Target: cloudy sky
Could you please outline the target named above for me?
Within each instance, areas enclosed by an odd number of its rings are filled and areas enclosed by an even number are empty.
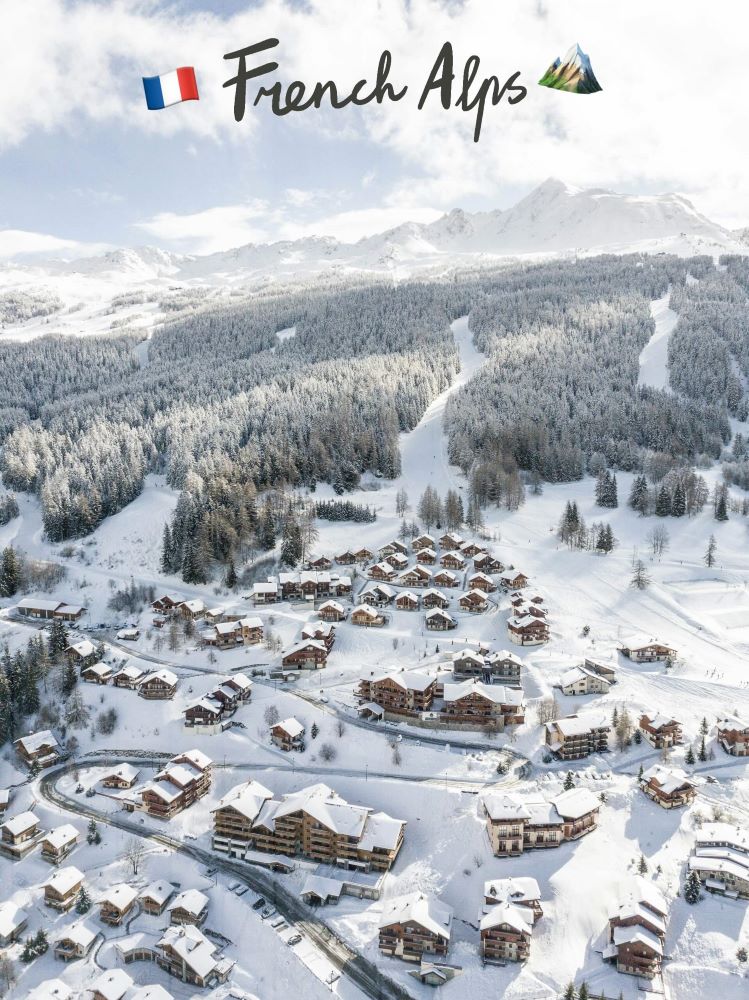
[[[470,210],[507,207],[550,175],[574,184],[650,193],[675,189],[691,198],[699,209],[729,227],[749,224],[749,135],[744,84],[749,13],[745,0],[712,0],[709,6],[677,0],[629,0],[615,4],[589,0],[304,0],[0,0],[3,29],[0,65],[0,258],[40,252],[70,256],[108,246],[152,244],[187,252],[208,252],[251,242],[327,234],[350,241],[406,220],[428,221],[456,205]],[[237,65],[223,60],[223,54],[270,36],[279,37],[277,72],[267,82],[335,80],[343,94],[360,78],[373,79],[382,49],[393,52],[392,82],[410,89],[404,101],[359,109],[309,111],[277,118],[265,107],[249,109],[242,124],[232,118],[233,91],[221,87]],[[443,108],[434,94],[418,112],[418,97],[443,42],[453,42],[458,74],[470,54],[481,56],[479,78],[519,71],[529,95],[521,104],[487,109],[480,143],[473,144],[474,113]],[[548,64],[576,41],[588,52],[604,93],[580,98],[537,87],[535,83]],[[202,99],[158,112],[147,112],[140,77],[166,72],[180,65],[195,65]]]

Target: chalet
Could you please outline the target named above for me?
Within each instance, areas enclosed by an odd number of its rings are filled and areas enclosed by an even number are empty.
[[[333,561],[329,558],[325,556],[322,556],[309,560],[307,565],[309,570],[321,570],[326,571],[332,569]]]
[[[488,607],[488,602],[485,593],[479,590],[471,590],[461,595],[457,602],[461,610],[473,613],[481,613],[486,611]]]
[[[28,914],[11,901],[5,901],[0,904],[0,946],[5,947],[18,940],[28,925]]]
[[[351,595],[352,591],[352,579],[348,576],[337,576],[333,575],[330,580],[329,589],[329,594],[338,597],[346,597]],[[317,596],[326,596],[321,593]]]
[[[500,685],[486,685],[479,681],[469,679],[458,683],[445,683],[442,690],[443,700],[443,716],[450,722],[497,728],[501,730],[510,725],[518,725],[524,723],[524,712],[522,704],[522,694],[514,689],[507,689]]]
[[[384,562],[396,570],[401,571],[407,567],[409,561],[407,556],[400,553],[396,552],[387,556],[384,560]]]
[[[0,816],[4,815],[10,803],[10,789],[6,788],[0,788]]]
[[[422,550],[430,550],[434,551],[436,547],[436,543],[434,537],[426,533],[425,533],[418,536],[412,540],[411,544],[413,552],[418,552]]]
[[[483,803],[490,843],[494,854],[503,857],[520,855],[528,850],[559,847],[565,841],[578,839],[593,831],[597,825],[600,802],[594,794],[586,789],[574,788],[557,796],[549,802],[539,797],[522,801],[511,794],[493,793],[486,796]]]
[[[422,605],[426,609],[438,608],[444,610],[449,607],[450,601],[442,592],[436,589],[427,589],[421,597]]]
[[[253,681],[240,671],[220,678],[218,685],[213,690],[210,696],[223,704],[227,714],[231,714],[236,708],[252,700]]]
[[[280,589],[277,581],[273,580],[269,580],[262,582],[257,582],[253,584],[252,595],[252,600],[255,605],[264,605],[276,603],[280,600]]]
[[[396,592],[393,588],[386,584],[376,584],[369,587],[360,594],[360,602],[376,607],[381,607],[388,606],[394,599]]]
[[[457,570],[461,571],[465,569],[466,563],[465,558],[456,551],[447,551],[440,557],[440,564],[442,568],[452,570]]]
[[[187,620],[196,620],[204,616],[206,609],[206,605],[202,599],[197,598],[184,601],[179,605],[176,610],[180,617]]]
[[[44,886],[44,902],[47,906],[63,912],[70,910],[75,903],[84,880],[84,874],[73,865],[57,869]]]
[[[175,696],[178,682],[177,675],[167,669],[163,668],[146,676],[138,686],[138,694],[142,697],[149,700],[170,700]]]
[[[540,645],[549,640],[549,626],[545,620],[531,615],[525,615],[521,617],[513,616],[508,618],[507,625],[508,636],[515,644],[524,646],[531,645]]]
[[[71,644],[65,649],[64,654],[68,661],[80,667],[86,666],[97,661],[97,647],[89,639],[83,639],[78,642]]]
[[[507,962],[524,962],[529,958],[534,918],[533,910],[518,903],[502,902],[488,908],[480,920],[479,926],[480,938],[480,950],[483,961],[488,964],[492,963],[503,964]]]
[[[44,835],[41,841],[41,858],[53,864],[59,864],[73,851],[78,842],[79,832],[76,827],[70,824],[63,824]]]
[[[308,640],[298,644],[290,649],[283,657],[282,664],[284,668],[305,669],[320,669],[326,666],[328,655],[328,648],[325,643],[317,640]]]
[[[53,619],[70,622],[78,621],[87,609],[81,606],[71,605],[63,601],[53,600],[32,597],[22,599],[16,607],[17,613],[25,617],[40,619]]]
[[[112,682],[114,686],[123,688],[136,689],[145,676],[145,671],[141,668],[131,664],[127,664],[112,675]]]
[[[513,610],[513,615],[518,618],[526,616],[530,616],[541,619],[546,619],[548,613],[545,607],[531,601],[527,601],[521,597],[512,602]]]
[[[619,644],[618,648],[625,657],[637,663],[665,661],[676,657],[677,650],[664,644],[642,637],[633,637]]]
[[[371,579],[389,582],[393,581],[397,575],[397,570],[387,562],[381,562],[372,566],[368,571],[368,575]]]
[[[103,922],[113,926],[120,926],[130,913],[134,910],[139,895],[135,888],[126,883],[120,883],[109,887],[99,901],[99,917]]]
[[[604,678],[612,685],[616,683],[616,670],[614,666],[608,663],[594,659],[586,657],[583,664],[584,668],[593,672]]]
[[[215,982],[221,984],[226,982],[235,963],[229,959],[219,955],[217,945],[207,938],[198,927],[190,925],[169,926],[156,944],[157,951],[155,955],[155,962],[169,974],[187,983],[203,988]]]
[[[498,682],[515,686],[521,685],[522,662],[517,655],[507,650],[499,650],[487,654],[485,661],[485,673],[484,680],[488,682]]]
[[[186,727],[199,727],[216,726],[220,724],[224,716],[224,707],[222,703],[208,696],[203,696],[187,705],[183,711]]]
[[[67,962],[86,958],[99,934],[82,921],[70,925],[63,930],[61,934],[54,942],[54,954],[57,959]]]
[[[405,544],[397,540],[392,540],[392,541],[381,547],[378,552],[379,559],[384,559],[393,554],[398,553],[404,556],[408,556],[408,550]]]
[[[488,553],[484,552],[478,552],[473,559],[474,568],[486,574],[494,575],[502,573],[505,567],[503,563]]]
[[[74,996],[73,990],[57,977],[53,979],[44,980],[27,994],[25,1000],[73,1000]]]
[[[484,654],[480,652],[475,652],[469,648],[457,651],[452,656],[452,660],[453,674],[462,676],[481,679],[485,679],[485,669],[486,663]]]
[[[725,752],[733,756],[749,756],[749,724],[735,716],[730,716],[719,720],[716,727],[718,741]]]
[[[691,803],[696,796],[696,788],[683,770],[667,768],[660,765],[655,765],[643,773],[640,779],[640,786],[643,792],[661,807],[667,809],[677,808]]]
[[[396,596],[395,605],[398,610],[411,611],[418,611],[420,606],[420,600],[417,595],[409,591],[403,591]]]
[[[133,787],[140,773],[139,769],[128,763],[118,764],[114,769],[107,772],[102,779],[102,786],[106,788],[123,789],[128,789]]]
[[[382,813],[374,813],[370,808],[349,804],[324,784],[317,784],[285,795],[279,800],[264,800],[256,819],[252,822],[246,848],[292,857],[299,855],[318,862],[367,871],[386,872],[391,868],[402,846],[405,823]],[[236,845],[239,832],[234,834]],[[238,853],[238,845],[232,850]]]
[[[477,590],[486,593],[494,593],[497,589],[496,585],[490,576],[482,572],[475,572],[468,577],[467,586],[472,590]]]
[[[161,615],[171,615],[182,605],[185,599],[184,596],[176,593],[171,593],[162,595],[153,602],[151,606],[154,612]]]
[[[564,694],[568,696],[575,696],[591,694],[604,694],[609,691],[610,683],[600,675],[582,666],[575,666],[564,672],[560,679],[559,686]]]
[[[168,820],[194,803],[208,793],[212,779],[212,760],[200,751],[193,749],[179,754],[169,760],[153,779],[140,790],[140,808],[155,818]]]
[[[379,949],[384,954],[410,961],[420,962],[424,955],[446,956],[449,948],[453,913],[451,908],[417,891],[385,902],[379,924]]]
[[[489,880],[484,883],[484,905],[487,909],[492,906],[506,904],[520,905],[531,910],[534,925],[543,915],[540,890],[537,880],[531,877],[509,877],[498,879]]]
[[[740,898],[749,900],[749,840],[743,831],[726,823],[705,824],[698,832],[692,855],[689,859],[688,866],[690,871],[696,872],[703,887],[709,892],[723,895],[732,899]]]
[[[91,984],[90,989],[92,993],[91,1000],[123,1000],[127,997],[132,1000],[131,988],[134,980],[122,969],[114,968],[103,971]],[[152,1000],[165,1000],[154,995],[153,995]]]
[[[670,748],[683,742],[682,724],[670,716],[659,714],[643,714],[639,721],[639,728],[647,742],[656,749]]]
[[[20,738],[14,741],[14,745],[17,754],[29,768],[35,767],[44,768],[51,766],[60,760],[62,753],[62,748],[50,730],[43,730]]]
[[[398,584],[402,586],[413,587],[426,587],[430,585],[432,580],[432,574],[429,569],[421,565],[416,565],[401,573],[397,580]]]
[[[214,819],[214,830],[212,844],[213,850],[242,858],[253,838],[252,828],[265,802],[273,799],[273,793],[253,778],[233,787],[219,802],[217,807],[212,811]]]
[[[660,891],[652,882],[641,877],[636,877],[629,892],[614,914],[609,918],[608,931],[609,943],[603,953],[604,960],[614,963],[619,972],[651,980],[660,974],[664,949],[668,911],[666,902]]]
[[[514,591],[523,589],[528,585],[529,581],[528,577],[523,573],[515,571],[511,572],[501,576],[500,581],[505,590],[510,591]]]
[[[143,889],[138,897],[141,906],[144,912],[152,916],[160,916],[165,910],[168,904],[175,892],[174,886],[169,882],[162,880],[156,880]]]
[[[5,821],[0,827],[0,854],[15,860],[20,860],[36,847],[41,837],[41,832],[39,828],[39,819],[32,811],[24,811]]]
[[[340,565],[354,565],[357,561],[355,553],[349,550],[347,550],[335,556],[335,562]]]
[[[459,534],[452,532],[447,532],[439,538],[439,545],[442,550],[449,551],[458,550],[464,543],[464,539]]]
[[[336,632],[333,624],[327,624],[319,622],[309,622],[303,626],[301,635],[303,640],[312,640],[322,642],[330,652],[335,642]]]
[[[585,716],[575,715],[545,723],[545,742],[555,756],[562,760],[571,760],[584,758],[594,753],[608,752],[608,735],[611,727],[604,715],[593,714]]]
[[[113,676],[113,671],[110,665],[101,661],[84,667],[81,673],[81,678],[86,682],[101,685],[107,685]]]
[[[202,638],[205,643],[222,649],[235,647],[239,645],[257,645],[262,641],[264,633],[262,620],[257,617],[241,617],[236,619],[222,621],[215,624],[212,629],[203,634]]]
[[[426,628],[435,631],[445,631],[457,628],[458,621],[447,612],[441,609],[437,608],[428,612],[425,617]]]
[[[403,671],[384,674],[371,674],[360,679],[357,696],[361,702],[373,703],[383,708],[386,712],[394,714],[410,714],[415,715],[430,709],[435,696],[436,680],[428,675],[419,671]]]
[[[343,605],[333,600],[329,600],[320,605],[318,612],[320,619],[327,622],[339,623],[345,620],[347,616]]]
[[[189,889],[178,894],[169,906],[171,925],[179,925],[190,924],[196,926],[201,926],[207,917],[209,905],[209,899],[205,894],[196,889]]]
[[[203,617],[206,623],[210,625],[215,625],[226,620],[234,620],[232,619],[224,619],[224,609],[221,605],[213,608],[209,608],[205,610]]]
[[[373,609],[373,608],[366,604],[362,604],[355,608],[351,614],[351,621],[353,625],[368,627],[383,627],[387,622],[387,618]]]
[[[374,558],[374,553],[366,547],[358,548],[354,553],[355,559],[357,563],[364,563],[371,562]]]
[[[304,749],[304,738],[306,731],[303,724],[292,716],[273,725],[271,729],[271,741],[283,751],[300,750]]]
[[[416,554],[416,560],[418,564],[425,565],[435,565],[437,561],[437,554],[432,548],[422,548]]]

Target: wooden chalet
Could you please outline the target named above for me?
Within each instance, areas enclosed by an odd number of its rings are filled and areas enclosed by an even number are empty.
[[[105,774],[101,782],[103,787],[123,790],[128,789],[133,787],[140,773],[139,769],[128,763],[124,763],[118,765],[113,769]]]
[[[253,839],[253,826],[266,802],[273,799],[273,793],[254,779],[250,779],[233,787],[226,793],[212,812],[214,823],[212,849],[233,856],[243,857]]]
[[[683,770],[656,765],[644,772],[639,781],[642,791],[655,802],[664,809],[678,808],[691,804],[696,796],[696,788]]]
[[[479,571],[472,574],[468,577],[467,586],[472,590],[477,590],[486,593],[492,593],[496,591],[497,587],[491,577],[484,573]]]
[[[637,663],[665,661],[676,657],[677,650],[662,643],[641,637],[633,637],[619,644],[619,651],[627,658]]]
[[[520,904],[512,902],[501,902],[488,908],[480,920],[479,926],[481,958],[487,964],[504,964],[508,962],[523,962],[529,959],[534,919],[533,910]]]
[[[478,552],[473,558],[473,563],[475,569],[489,575],[501,574],[505,568],[503,563],[488,553],[484,552]]]
[[[330,570],[333,565],[333,561],[326,556],[320,556],[308,561],[307,568],[313,570]]]
[[[44,768],[54,765],[62,758],[62,748],[56,738],[50,730],[42,730],[20,738],[14,741],[15,750],[17,755],[28,768]]]
[[[454,532],[445,532],[439,539],[439,546],[444,551],[452,551],[459,550],[464,543],[464,539],[458,534]]]
[[[619,972],[651,980],[660,974],[666,934],[666,924],[668,913],[666,901],[660,891],[652,882],[638,876],[633,882],[632,888],[616,912],[609,918],[608,929],[609,943],[603,953],[604,960],[614,963]]]
[[[419,892],[385,901],[379,924],[379,949],[383,954],[409,961],[420,962],[424,955],[446,957],[449,947],[453,914],[452,909],[444,904]]]
[[[689,872],[696,872],[704,889],[708,892],[722,895],[730,899],[749,899],[749,839],[742,829],[726,823],[716,823],[702,826],[697,834],[693,852],[688,862]]]
[[[728,716],[718,721],[716,726],[718,742],[727,754],[743,757],[749,756],[749,724],[735,716]]]
[[[396,552],[404,556],[408,556],[408,550],[405,544],[397,540],[393,540],[387,543],[378,550],[378,557],[381,559],[385,559]]]
[[[334,625],[330,623],[314,622],[309,622],[303,626],[301,635],[303,641],[311,640],[323,643],[330,652],[335,642],[336,632]]]
[[[562,760],[570,760],[581,759],[595,753],[608,752],[608,739],[611,726],[603,715],[591,714],[584,716],[573,715],[546,723],[545,728],[545,742],[555,756]]]
[[[138,695],[148,700],[170,700],[175,696],[179,678],[170,670],[162,668],[146,676],[138,686]]]
[[[424,548],[417,551],[416,558],[417,563],[423,565],[435,565],[437,561],[437,554],[432,548]]]
[[[424,566],[420,565],[416,565],[406,570],[398,576],[397,581],[400,586],[421,588],[430,586],[432,581],[432,572]]]
[[[153,780],[140,790],[141,809],[158,819],[168,820],[194,803],[208,793],[212,779],[212,760],[199,750],[194,749],[181,753],[170,759],[156,775]]]
[[[494,854],[501,857],[516,856],[534,849],[549,849],[558,847],[566,841],[579,839],[596,829],[601,802],[588,789],[574,788],[558,795],[550,801],[537,797],[522,800],[516,796],[504,793],[491,793],[485,797],[483,804],[489,838]]]
[[[271,741],[283,751],[302,750],[304,747],[304,739],[306,731],[303,724],[293,717],[290,717],[275,724],[271,729]]]
[[[500,685],[487,685],[477,680],[470,679],[455,683],[446,683],[442,685],[442,694],[443,702],[442,715],[446,720],[467,725],[503,730],[506,726],[523,724],[524,720],[524,710],[522,704],[522,694],[516,689],[510,689]]]
[[[639,721],[639,728],[647,742],[656,749],[666,749],[682,743],[683,733],[681,723],[669,716],[657,713],[655,714],[643,714]]]
[[[67,912],[73,907],[84,881],[84,874],[73,865],[57,869],[43,887],[44,891],[44,905],[62,912]]]
[[[149,997],[147,991],[149,987],[142,987],[140,998],[131,992],[133,980],[122,968],[114,968],[103,971],[91,984],[91,1000],[133,1000],[172,1000],[171,996],[165,990],[161,995],[154,993]]]
[[[320,619],[327,622],[339,623],[345,620],[347,616],[344,606],[334,600],[329,600],[320,605],[318,612]]]
[[[78,843],[79,832],[76,827],[68,823],[57,827],[43,836],[41,840],[41,858],[55,865],[59,864],[74,850]]]
[[[513,686],[520,686],[523,663],[517,655],[505,649],[488,653],[485,658],[485,679],[489,682],[498,682]]]
[[[185,600],[184,596],[176,593],[170,593],[159,596],[151,605],[153,611],[160,615],[164,615],[168,616],[174,613]]]
[[[173,884],[162,879],[152,882],[144,889],[140,893],[138,898],[143,911],[149,915],[154,916],[160,916],[166,909],[176,890]]]
[[[135,690],[146,675],[144,670],[136,665],[128,664],[112,674],[112,682],[115,687],[125,688]]]
[[[0,903],[0,946],[6,948],[21,937],[26,929],[28,922],[28,913],[9,900]]]
[[[317,640],[306,640],[292,647],[282,658],[282,666],[286,668],[303,669],[321,669],[326,666],[329,651],[326,644]]]
[[[195,621],[203,617],[207,609],[204,601],[200,597],[183,601],[177,608],[176,612],[182,619]]]
[[[427,533],[423,533],[412,540],[411,546],[414,553],[424,550],[435,550],[437,544],[433,536]]]
[[[467,559],[473,559],[477,556],[485,552],[485,549],[475,541],[469,540],[460,545],[459,550],[460,554]]]
[[[435,573],[432,579],[432,583],[435,588],[442,588],[440,587],[451,588],[458,587],[460,583],[459,577],[452,571],[448,569],[441,569]]]
[[[515,570],[501,576],[500,581],[505,590],[510,591],[522,590],[528,585],[529,581],[528,577],[522,573]]]
[[[386,616],[381,614],[367,604],[361,604],[352,611],[350,618],[352,624],[365,627],[381,627],[387,624],[387,620]]]
[[[65,649],[64,654],[68,662],[72,663],[81,668],[98,661],[97,648],[89,639],[82,639],[79,641],[71,644]]]
[[[495,905],[510,904],[519,905],[531,911],[533,924],[543,917],[543,912],[539,884],[534,877],[516,876],[497,879],[487,880],[484,884],[484,906],[488,908]]]
[[[393,601],[396,595],[397,591],[387,584],[379,583],[367,587],[360,595],[360,599],[361,603],[370,605],[374,607],[384,607],[390,605]]]
[[[437,631],[447,631],[457,628],[458,622],[451,614],[439,608],[436,608],[427,612],[425,616],[425,625],[428,630]]]
[[[111,926],[120,926],[130,913],[135,909],[138,897],[137,889],[126,883],[120,883],[107,888],[98,902],[99,906],[99,918],[105,923]]]
[[[568,696],[577,696],[591,694],[604,694],[609,691],[610,683],[605,678],[583,666],[575,666],[564,672],[560,679],[559,686],[564,694]]]
[[[508,636],[515,644],[523,646],[544,644],[549,638],[549,626],[545,619],[530,615],[523,615],[522,617],[512,616],[507,620],[507,628]]]
[[[387,562],[381,562],[372,566],[368,572],[368,576],[372,579],[386,582],[390,582],[394,580],[398,574],[396,569]]]
[[[398,610],[409,611],[418,611],[420,607],[420,600],[417,594],[408,591],[403,591],[398,594],[395,601],[395,605]]]
[[[608,683],[612,685],[616,683],[616,668],[610,664],[590,657],[586,657],[583,664],[584,668],[593,672],[604,678]]]
[[[54,943],[54,958],[67,962],[83,959],[89,954],[98,936],[98,932],[94,930],[84,921],[78,921],[65,928]]]
[[[40,840],[41,834],[38,817],[32,811],[24,811],[4,821],[0,827],[0,854],[13,860],[20,860],[36,847]]]
[[[179,893],[169,905],[170,921],[172,925],[186,925],[201,926],[207,917],[209,906],[209,898],[202,892],[196,889],[189,889]]]
[[[355,553],[349,550],[345,550],[345,551],[336,555],[335,562],[340,565],[354,565],[357,561]]]
[[[408,566],[409,561],[407,556],[399,552],[395,552],[385,557],[384,562],[396,570],[401,571]]]
[[[421,598],[422,606],[426,609],[431,609],[438,608],[444,610],[448,608],[450,604],[449,598],[440,591],[434,588],[430,588],[424,592]]]
[[[374,552],[365,547],[361,547],[354,552],[356,563],[364,563],[371,562],[374,558]]]
[[[107,685],[113,676],[113,671],[110,665],[100,661],[84,667],[81,672],[81,678],[86,682],[101,685]]]
[[[431,708],[435,697],[436,679],[422,672],[414,670],[371,675],[360,678],[357,696],[360,702],[377,704],[387,713],[398,714],[417,715]]]
[[[278,582],[274,580],[267,580],[254,583],[252,591],[252,598],[254,605],[264,605],[277,603],[281,596]]]
[[[458,551],[446,551],[440,558],[440,564],[442,568],[459,571],[465,570],[466,560]]]
[[[459,596],[458,605],[461,610],[471,613],[484,613],[488,608],[488,603],[485,592],[479,590],[471,590]]]

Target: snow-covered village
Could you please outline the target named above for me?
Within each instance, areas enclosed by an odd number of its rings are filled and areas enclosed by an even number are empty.
[[[25,0],[6,13],[0,94],[0,849],[0,996],[9,1000],[296,1000],[744,1000],[749,994],[749,194],[741,86],[749,14],[735,0],[718,0],[709,22],[676,2],[495,4],[494,0],[232,0],[211,6],[200,0]],[[683,53],[698,49],[702,72],[683,73]]]

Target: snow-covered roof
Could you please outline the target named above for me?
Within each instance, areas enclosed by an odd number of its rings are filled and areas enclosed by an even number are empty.
[[[185,761],[189,763],[194,767],[201,771],[205,770],[211,766],[214,761],[199,749],[193,748],[185,751],[182,751],[171,760],[176,761]]]
[[[484,797],[483,804],[491,820],[500,822],[507,821],[526,820],[530,818],[530,813],[524,803],[512,795],[505,793],[490,793]]]
[[[72,644],[67,648],[73,651],[82,658],[86,658],[94,654],[97,649],[89,639],[83,639],[78,642]]]
[[[11,836],[17,836],[38,825],[39,821],[38,817],[32,811],[24,811],[11,818],[4,822],[0,828],[8,831]]]
[[[164,880],[157,880],[152,882],[144,889],[140,893],[140,899],[150,899],[159,906],[163,905],[173,894],[175,890],[172,884]]]
[[[83,881],[84,875],[77,867],[71,865],[61,868],[54,872],[44,885],[50,887],[63,896],[70,891],[79,883]]]
[[[417,604],[419,599],[417,595],[410,591],[405,591],[400,592],[396,599],[396,603],[399,601],[408,601],[413,602]]]
[[[502,650],[490,652],[487,656],[487,662],[491,663],[508,660],[522,666],[522,661],[516,653],[503,649]]]
[[[453,683],[445,683],[443,687],[445,703],[453,702],[472,695],[478,695],[493,703],[515,706],[520,706],[522,702],[522,692],[514,689],[510,689],[500,685],[488,685],[470,678],[464,681]]]
[[[123,763],[110,770],[103,776],[103,780],[116,777],[129,783],[134,782],[138,776],[140,772],[134,765],[127,763]]]
[[[361,615],[372,618],[378,618],[380,613],[366,604],[359,604],[351,614]]]
[[[173,994],[169,993],[165,988],[157,984],[143,986],[137,989],[127,1000],[174,1000]]]
[[[509,877],[498,879],[489,880],[484,883],[484,897],[494,899],[498,903],[515,903],[540,900],[540,890],[537,880],[531,877]]]
[[[503,902],[490,908],[480,921],[480,931],[488,930],[501,925],[506,924],[521,934],[531,934],[533,927],[533,912],[530,908],[510,903]]]
[[[176,686],[178,679],[177,675],[167,669],[160,669],[149,674],[143,681],[143,685],[159,680],[168,686]]]
[[[53,600],[32,597],[19,600],[17,607],[23,609],[38,610],[42,611],[53,612],[60,608],[65,603],[58,600]]]
[[[415,892],[400,897],[385,901],[379,924],[380,929],[396,924],[415,923],[436,935],[450,939],[453,911],[449,906],[420,892]]]
[[[624,649],[637,650],[652,646],[661,646],[666,648],[670,648],[666,642],[654,638],[644,633],[635,633],[621,640],[618,644],[618,649]]]
[[[121,1000],[133,984],[133,979],[122,969],[116,968],[105,971],[91,983],[91,990],[101,995],[106,1000]]]
[[[693,785],[687,774],[683,770],[676,768],[667,768],[660,765],[656,764],[644,772],[642,777],[644,781],[649,782],[654,780],[662,791],[667,794],[671,794],[685,785]]]
[[[133,681],[137,680],[142,677],[145,671],[141,668],[133,664],[129,664],[117,671],[114,677],[124,676]]]
[[[369,814],[366,820],[365,827],[359,845],[363,850],[372,851],[378,848],[386,850],[395,850],[405,821],[391,817],[383,812]]]
[[[344,609],[342,605],[338,602],[333,600],[327,600],[321,604],[318,610],[321,611],[328,609],[334,610],[339,613],[343,613]]]
[[[287,657],[300,652],[311,649],[317,651],[327,653],[327,648],[323,642],[313,639],[309,639],[295,645],[289,649],[285,655]],[[368,612],[373,610],[367,606],[366,605]]]
[[[316,875],[308,875],[300,893],[302,896],[312,893],[316,894],[319,898],[324,900],[330,897],[338,899],[342,893],[343,889],[343,883],[338,880]]]
[[[69,987],[60,979],[55,978],[53,979],[45,980],[27,994],[26,1000],[72,1000],[74,995],[73,990]]]
[[[119,910],[123,911],[137,899],[138,893],[136,889],[127,883],[120,883],[115,885],[108,887],[100,898],[98,903],[106,903]]]
[[[63,824],[46,834],[43,841],[58,850],[63,848],[77,839],[79,832],[73,824]]]
[[[15,745],[20,745],[25,752],[32,753],[46,746],[54,748],[59,748],[59,744],[53,733],[49,730],[43,730],[20,738],[15,741]]]
[[[112,668],[107,664],[101,661],[86,668],[83,672],[85,674],[92,674],[98,677],[105,678],[109,678],[112,673]]]
[[[192,888],[182,892],[173,900],[169,906],[169,910],[182,909],[194,916],[198,916],[207,907],[209,900],[207,896],[199,890]]]
[[[576,787],[564,791],[555,797],[552,801],[559,814],[566,820],[575,820],[599,808],[601,803],[592,792],[585,788]]]
[[[718,730],[733,730],[742,731],[749,730],[749,722],[747,722],[734,715],[733,715],[722,718],[716,724]]]
[[[275,581],[269,581],[265,582],[257,582],[253,584],[253,593],[261,593],[265,594],[270,593],[276,593],[278,590],[278,583]]]
[[[474,651],[469,648],[464,648],[464,649],[457,651],[452,654],[452,661],[471,661],[479,665],[483,665],[485,661],[484,655]]]
[[[622,944],[631,944],[635,943],[647,946],[653,950],[658,956],[663,956],[663,948],[660,940],[658,936],[640,925],[635,925],[631,926],[615,926],[613,929],[613,943],[618,946]]]
[[[11,901],[6,901],[0,904],[0,938],[8,938],[16,932],[28,919],[28,913]]]
[[[182,602],[181,606],[187,608],[192,614],[199,614],[205,610],[205,602],[201,599],[191,599]]]
[[[595,729],[610,728],[606,716],[602,713],[589,713],[582,716],[569,716],[546,724],[547,730],[553,734],[557,730],[565,737],[571,737],[585,734]]]
[[[456,621],[448,611],[437,608],[427,612],[425,616],[427,620],[435,618],[444,619],[451,621]]]
[[[652,715],[645,713],[642,718],[642,721],[646,721],[650,726],[652,728],[656,730],[673,725],[678,725],[678,722],[671,716],[659,713]]]
[[[377,678],[375,683],[379,683],[385,680],[391,681],[400,687],[405,690],[425,691],[435,683],[435,679],[420,671],[416,670],[408,671],[392,672]]]
[[[70,941],[76,946],[85,950],[90,946],[95,939],[98,932],[90,928],[86,923],[81,921],[72,924],[62,929],[56,941]]]
[[[273,728],[279,728],[285,732],[289,737],[293,738],[302,734],[305,729],[304,725],[294,717],[290,717],[277,723]]]
[[[241,626],[239,622],[231,621],[233,622],[219,622],[214,627],[215,635],[228,635],[233,634],[241,630]]]
[[[273,793],[259,782],[251,779],[246,782],[236,785],[226,793],[215,808],[220,809],[229,806],[254,823],[264,802],[273,798]]]
[[[170,946],[183,962],[199,977],[203,979],[208,978],[217,964],[214,955],[216,948],[203,934],[198,928],[192,925],[181,925],[167,928],[158,942],[160,946]]]

